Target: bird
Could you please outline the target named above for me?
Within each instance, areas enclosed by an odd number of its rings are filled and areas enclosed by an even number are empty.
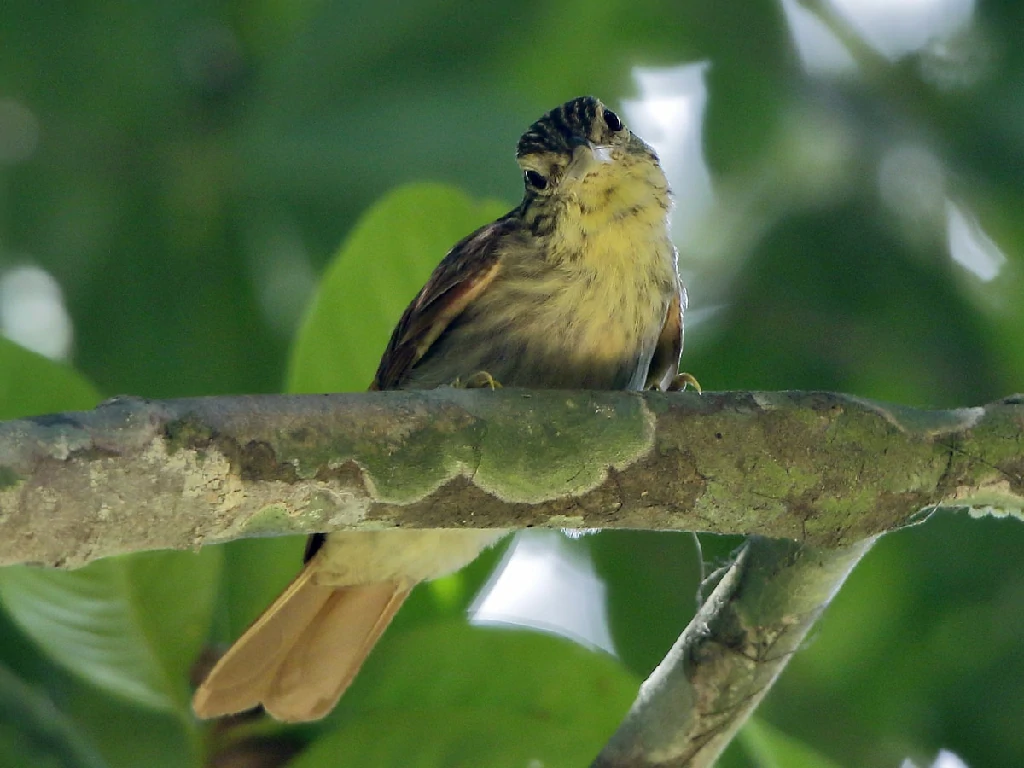
[[[625,126],[618,114],[593,96],[574,98],[544,115],[524,132],[515,148],[524,186],[522,201],[507,214],[469,234],[447,253],[397,323],[369,389],[374,391],[444,387],[626,390],[700,388],[694,376],[679,372],[687,294],[678,273],[677,253],[670,236],[671,190],[655,151]],[[287,722],[315,721],[331,711],[415,584],[457,571],[507,532],[482,529],[335,531],[309,537],[303,569],[285,590],[221,657],[194,694],[193,708],[198,717],[209,718],[261,707],[272,717]]]

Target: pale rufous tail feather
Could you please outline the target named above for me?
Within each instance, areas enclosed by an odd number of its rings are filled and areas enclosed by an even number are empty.
[[[313,575],[316,569],[308,565],[221,658],[195,693],[192,706],[199,717],[210,718],[248,710],[260,704],[276,719],[291,722],[315,720],[327,715],[352,681],[366,657],[410,592],[411,585],[395,582],[339,587],[316,584]]]

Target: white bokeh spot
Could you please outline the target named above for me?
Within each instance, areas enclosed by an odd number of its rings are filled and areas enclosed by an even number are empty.
[[[71,319],[66,309],[61,288],[54,277],[38,266],[22,265],[0,272],[0,334],[15,342],[48,358],[60,360],[66,359],[70,354],[73,336]]]

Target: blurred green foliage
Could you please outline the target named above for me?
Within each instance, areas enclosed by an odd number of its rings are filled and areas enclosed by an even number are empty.
[[[374,378],[377,360],[364,352],[367,348],[384,351],[396,322],[437,264],[438,258],[466,234],[506,213],[509,207],[499,201],[477,203],[455,188],[434,183],[402,187],[372,208],[351,232],[338,256],[325,273],[293,346],[287,386],[288,392],[360,391]],[[372,254],[394,254],[394,258],[374,258]]]
[[[543,765],[582,765],[593,756],[594,746],[608,740],[632,701],[639,681],[612,658],[586,650],[565,640],[533,632],[470,628],[461,622],[438,622],[395,636],[360,674],[365,677],[352,700],[345,698],[337,725],[295,763],[295,768],[357,768],[388,765],[418,767],[487,765],[496,768],[518,768],[535,761]]]
[[[0,29],[0,329],[19,339],[15,271],[35,267],[56,280],[73,333],[70,362],[103,393],[160,396],[364,388],[399,311],[447,247],[477,224],[516,202],[521,188],[511,151],[520,132],[547,109],[584,92],[601,95],[640,130],[646,108],[689,103],[690,112],[641,131],[653,143],[689,127],[699,150],[673,178],[681,205],[676,234],[691,300],[684,365],[708,388],[829,389],[921,406],[974,406],[1024,387],[1024,47],[1024,5],[1012,0],[891,3],[760,1],[743,5],[690,2],[302,2],[53,5],[10,0]],[[233,638],[291,576],[301,553],[301,540],[247,541],[209,552],[146,554],[111,560],[69,575],[14,569],[0,573],[0,766],[197,766],[259,737],[283,754],[311,743],[299,765],[329,765],[343,749],[377,765],[490,765],[530,744],[547,765],[583,765],[628,706],[630,686],[647,674],[692,614],[702,563],[691,536],[637,532],[595,535],[578,541],[607,585],[608,619],[621,663],[550,638],[467,629],[459,620],[502,552],[494,550],[453,579],[417,591],[340,707],[322,724],[292,730],[258,724],[226,729],[194,722],[187,707],[188,670],[205,638]],[[1018,566],[1024,534],[1015,522],[947,515],[883,539],[839,594],[805,651],[796,657],[758,712],[759,721],[725,754],[724,766],[926,764],[944,747],[974,766],[1014,765],[1024,753],[1024,574]],[[0,417],[90,407],[99,395],[72,370],[0,339]],[[371,238],[375,201],[405,183],[451,184],[426,188],[431,208],[388,213]],[[720,563],[737,541],[701,536],[706,563]],[[699,62],[700,91],[684,90],[676,66]]]
[[[0,570],[0,600],[17,626],[57,663],[101,689],[128,700],[156,710],[185,710],[191,692],[187,688],[189,667],[200,652],[208,632],[219,573],[221,550],[212,548],[197,555],[169,552],[140,553],[131,557],[108,558],[70,573],[22,566]],[[180,599],[182,585],[191,587],[186,600]]]

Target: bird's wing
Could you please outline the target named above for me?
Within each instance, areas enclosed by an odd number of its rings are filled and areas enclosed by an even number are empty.
[[[659,336],[647,375],[645,389],[667,389],[679,372],[679,363],[683,346],[683,313],[686,307],[687,298],[685,289],[680,280],[678,289],[668,307],[663,327]]]
[[[383,355],[370,390],[384,390],[398,388],[411,370],[455,318],[492,283],[500,269],[497,244],[512,226],[508,216],[476,231],[455,245],[438,266],[420,292],[407,308],[398,323]]]

